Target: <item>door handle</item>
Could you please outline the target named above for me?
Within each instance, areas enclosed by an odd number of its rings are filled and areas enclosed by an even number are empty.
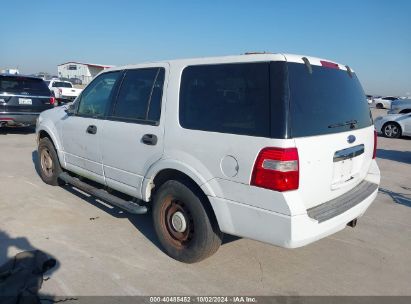
[[[145,134],[142,138],[142,142],[147,145],[155,145],[157,144],[157,140],[158,140],[156,135],[152,134]]]
[[[96,134],[97,132],[97,127],[95,125],[91,125],[87,128],[86,132],[90,134]]]

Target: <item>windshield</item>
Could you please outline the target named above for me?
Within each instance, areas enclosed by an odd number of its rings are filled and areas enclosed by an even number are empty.
[[[0,77],[0,92],[15,92],[13,93],[21,92],[26,92],[30,93],[31,92],[40,93],[48,95],[51,94],[45,82],[41,79],[34,78],[18,77],[12,77],[6,76],[4,77]]]
[[[370,110],[363,90],[354,72],[351,77],[347,71],[343,70],[317,66],[312,65],[312,73],[310,73],[304,64],[292,63],[287,63],[288,71],[290,102],[290,132],[291,137],[298,137],[318,135],[348,131],[354,128],[364,128],[372,125],[372,120],[370,114]]]

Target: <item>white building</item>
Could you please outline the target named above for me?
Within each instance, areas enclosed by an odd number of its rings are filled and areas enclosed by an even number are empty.
[[[87,84],[99,73],[103,70],[113,66],[108,65],[92,64],[88,63],[74,62],[67,62],[57,66],[58,74],[58,78],[66,78],[70,79],[75,78],[82,80],[82,84]]]
[[[0,71],[2,72],[0,73],[7,74],[19,74],[19,70],[17,69],[4,69]]]

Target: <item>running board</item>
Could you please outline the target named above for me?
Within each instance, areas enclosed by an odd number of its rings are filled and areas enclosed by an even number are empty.
[[[105,201],[110,204],[118,207],[130,213],[135,214],[143,214],[147,213],[147,206],[142,206],[136,203],[124,200],[108,193],[105,190],[94,187],[84,182],[77,178],[72,176],[65,172],[62,172],[59,176],[60,179],[69,184],[96,197]]]

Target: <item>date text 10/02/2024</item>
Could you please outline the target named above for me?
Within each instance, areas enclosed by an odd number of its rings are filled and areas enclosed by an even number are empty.
[[[150,297],[150,303],[257,303],[257,299],[255,297],[241,296],[197,296],[193,297],[187,296],[163,296],[159,297]]]

